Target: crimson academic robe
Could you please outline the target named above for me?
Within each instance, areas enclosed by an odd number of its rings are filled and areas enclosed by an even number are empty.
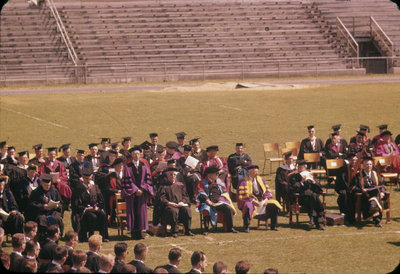
[[[342,143],[338,142],[337,145],[332,144],[332,143],[327,146],[326,153],[326,158],[329,159],[336,159],[340,158],[342,159],[346,158],[346,147],[343,147]]]
[[[60,182],[58,182],[56,186],[60,194],[61,195],[68,199],[70,199],[72,194],[71,190],[68,184],[68,176],[64,164],[57,160],[54,160],[54,162],[53,166],[51,166],[51,162],[47,159],[45,162],[40,165],[39,170],[39,176],[43,174],[49,174],[54,172],[58,172],[59,176]]]
[[[393,142],[390,141],[389,143],[383,142],[378,143],[378,144],[375,149],[375,156],[386,156],[399,155],[399,151],[397,145]]]
[[[148,226],[147,203],[149,199],[153,194],[153,188],[149,169],[143,162],[139,162],[138,168],[137,169],[132,161],[124,167],[124,171],[123,178],[121,184],[122,189],[121,192],[122,197],[126,200],[127,214],[127,222],[128,230],[131,231],[147,230]],[[136,192],[140,189],[144,194],[140,196],[136,196]]]

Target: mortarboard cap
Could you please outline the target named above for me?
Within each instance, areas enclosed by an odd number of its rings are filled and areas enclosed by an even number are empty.
[[[123,137],[122,142],[123,143],[127,141],[131,141],[131,137]]]
[[[164,147],[160,146],[161,147],[158,147],[156,152],[160,154],[164,152],[165,151]]]
[[[249,165],[248,167],[247,165],[247,170],[255,169],[259,169],[259,166],[257,165]]]
[[[338,125],[333,125],[332,128],[333,131],[339,131],[337,130],[341,129],[341,124],[336,124]]]
[[[45,173],[41,175],[40,178],[41,182],[51,182],[52,178],[53,177],[49,174]]]
[[[122,163],[125,161],[121,158],[117,158],[112,164],[111,166],[114,167],[114,166]]]
[[[373,161],[373,158],[371,157],[365,157],[364,156],[363,161],[370,161],[368,160]]]
[[[170,141],[166,143],[166,147],[172,149],[177,149],[178,145],[177,143],[173,141]]]
[[[364,136],[365,136],[367,135],[363,132],[359,131],[357,131],[357,135]]]
[[[289,151],[283,154],[284,156],[285,161],[287,159],[291,156],[293,155],[293,151]]]
[[[82,172],[82,176],[85,177],[89,177],[93,174],[92,173],[90,169],[83,169]]]
[[[353,152],[351,153],[349,153],[347,157],[349,159],[354,158],[352,157],[357,157],[357,154]]]
[[[140,146],[136,145],[129,149],[129,152],[132,153],[132,152],[137,150],[141,152],[142,152],[142,148]]]
[[[206,152],[213,150],[218,151],[219,151],[219,147],[217,145],[213,145],[211,146],[210,146],[206,148]]]
[[[301,159],[302,160],[298,160],[297,163],[298,166],[306,165],[307,163],[305,160]]]
[[[150,133],[149,136],[151,138],[158,137],[158,134],[156,133]]]
[[[47,148],[48,152],[57,151],[57,148],[55,147],[49,147]]]
[[[28,158],[29,156],[29,155],[28,151],[22,151],[24,152],[20,152],[18,153],[19,157],[23,157],[21,156],[27,155]]]
[[[42,149],[43,144],[42,146],[42,144],[37,144],[38,145],[35,145],[32,147],[34,150],[38,150]]]
[[[143,149],[141,150],[149,150],[150,148],[150,147],[147,143],[143,143],[141,145],[140,143],[140,147]]]
[[[15,147],[13,146],[9,146],[8,149],[8,151],[13,150],[15,150]]]
[[[0,148],[2,148],[8,143],[6,141],[2,141],[1,143],[0,141]]]
[[[84,154],[85,152],[85,150],[79,149],[77,150],[77,154]]]
[[[179,139],[184,139],[186,135],[186,133],[184,132],[179,132],[175,134],[178,140]]]
[[[27,170],[33,170],[38,171],[38,170],[37,166],[33,164],[29,164]]]
[[[192,147],[188,145],[184,145],[184,151],[191,151],[192,149]]]
[[[60,153],[61,150],[64,151],[68,149],[69,147],[70,149],[70,144],[64,144],[60,146],[58,150]]]
[[[92,143],[88,145],[89,149],[91,149],[91,148],[96,146],[99,144],[97,143]]]
[[[310,125],[308,126],[307,127],[308,131],[309,130],[315,127],[313,126],[315,125]]]
[[[110,144],[111,148],[115,149],[118,145],[118,142],[115,142]]]
[[[331,133],[331,135],[332,137],[337,136],[339,135],[336,133]]]
[[[243,143],[236,143],[236,147],[241,146],[243,146]]]
[[[204,172],[204,174],[205,176],[209,174],[212,174],[217,173],[221,170],[217,167],[211,166],[212,167],[207,167]]]
[[[111,139],[109,138],[101,138],[101,143],[106,142],[110,143],[111,141]]]
[[[381,124],[383,125],[376,126],[381,130],[385,130],[389,127],[388,126],[387,124]]]
[[[384,131],[380,134],[380,137],[387,136],[385,135],[390,135],[391,137],[392,133],[390,131],[386,130]]]
[[[190,146],[191,145],[192,145],[198,141],[199,141],[200,138],[195,138],[189,141]]]
[[[164,172],[168,172],[173,171],[174,172],[178,172],[178,170],[176,168],[170,167],[164,170],[166,171]]]
[[[370,130],[369,126],[360,124],[360,131],[365,131],[370,132]]]

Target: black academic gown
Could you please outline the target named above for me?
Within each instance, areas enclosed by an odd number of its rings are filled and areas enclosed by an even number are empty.
[[[228,169],[228,170],[231,176],[231,180],[233,188],[237,190],[238,183],[248,176],[248,172],[246,168],[248,166],[252,164],[252,160],[250,156],[244,153],[241,155],[235,153],[230,155],[229,156],[227,161]],[[234,169],[239,166],[240,166],[238,169]]]
[[[289,166],[285,164],[277,168],[275,179],[275,182],[276,200],[280,202],[282,197],[283,201],[287,201],[287,197],[289,189],[289,182],[288,177],[289,173],[293,172],[293,169]]]
[[[0,195],[0,208],[4,210],[5,212],[9,213],[12,211],[17,211],[17,213],[13,215],[10,214],[7,219],[8,220],[2,220],[4,219],[0,218],[0,226],[2,226],[7,234],[23,233],[23,230],[24,218],[18,209],[18,206],[14,197],[11,191],[7,190],[4,190]]]
[[[298,155],[298,159],[304,159],[304,153],[319,153],[324,151],[324,148],[322,140],[318,138],[316,138],[315,143],[315,148],[313,148],[311,141],[309,138],[306,138],[301,141],[300,148]]]

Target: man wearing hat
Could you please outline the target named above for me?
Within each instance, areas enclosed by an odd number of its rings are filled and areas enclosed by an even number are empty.
[[[226,224],[225,231],[235,233],[239,232],[233,228],[233,217],[236,213],[225,184],[219,177],[220,168],[212,166],[206,168],[204,171],[204,175],[205,179],[200,183],[198,185],[196,196],[196,201],[198,204],[196,211],[202,213],[204,217],[204,224],[205,230],[202,234],[206,235],[208,234],[209,222],[211,221],[213,227],[216,227],[218,214],[223,214]],[[207,213],[203,213],[204,210]]]
[[[346,158],[347,150],[348,148],[341,143],[339,139],[341,137],[336,133],[332,133],[331,136],[331,142],[326,148],[326,154],[325,154],[327,159],[342,159]]]
[[[315,181],[311,174],[307,170],[307,165],[305,160],[297,160],[297,171],[293,173],[289,176],[289,190],[291,194],[290,198],[293,202],[294,197],[292,196],[296,193],[299,193],[299,203],[302,207],[306,209],[310,218],[310,222],[315,225],[318,230],[326,230],[323,226],[324,222],[324,207],[319,197],[322,192],[322,188],[319,183]]]
[[[21,181],[20,179],[12,191],[17,202],[20,212],[24,213],[26,208],[27,208],[28,199],[32,191],[37,188],[40,184],[40,180],[38,176],[37,175],[37,166],[30,164],[26,170],[25,176],[24,176]]]
[[[373,154],[370,152],[374,149],[373,148],[370,144],[370,140],[368,139],[363,131],[357,131],[357,135],[355,137],[354,142],[352,141],[350,142],[348,152],[350,153],[357,154],[358,157],[360,157],[360,154],[363,150],[363,154],[367,153],[369,155],[363,155],[365,156],[369,156],[369,157]]]
[[[0,161],[2,161],[6,159],[8,155],[8,145],[6,141],[2,141],[1,143],[0,141]]]
[[[363,137],[364,135],[364,142],[367,143],[367,142],[369,143],[372,141],[367,137],[367,133],[371,132],[370,131],[370,130],[369,126],[361,124],[360,123],[360,127],[358,131],[357,132],[357,133],[361,133],[360,132],[364,134]],[[349,143],[356,143],[356,141],[357,135],[356,135],[351,138]]]
[[[224,158],[218,156],[217,153],[219,151],[219,147],[217,145],[213,145],[208,147],[207,146],[206,153],[207,153],[207,157],[203,162],[202,164],[203,168],[203,178],[205,178],[205,173],[204,175],[205,170],[209,167],[215,167],[219,169],[219,177],[224,183],[226,187],[226,189],[229,193],[230,187],[228,180],[228,167],[226,162]]]
[[[395,156],[399,155],[399,150],[397,145],[392,141],[391,140],[392,133],[390,131],[386,130],[379,135],[383,139],[377,145],[375,149],[375,156],[385,156],[383,157],[390,156]]]
[[[190,141],[189,143],[192,147],[192,156],[197,159],[201,162],[203,162],[207,157],[206,151],[205,150],[201,148],[201,145],[199,139],[201,138],[195,138],[191,140]]]
[[[63,222],[63,212],[61,204],[61,197],[57,189],[52,186],[52,176],[44,172],[40,177],[40,185],[36,189],[32,191],[28,201],[28,206],[26,207],[30,209],[25,211],[25,215],[26,221],[34,221],[38,223],[38,233],[42,235],[46,232],[48,226],[52,224],[58,224],[62,236],[64,227]]]
[[[339,142],[341,145],[341,146],[346,148],[348,147],[348,143],[347,142],[341,135],[341,124],[337,124],[332,126],[333,133],[336,134],[338,136]],[[329,145],[331,144],[332,140],[332,138],[333,134],[331,134],[331,137],[326,140],[325,147],[325,151],[327,150]]]
[[[82,173],[85,169],[91,173],[94,171],[92,170],[89,162],[85,160],[85,154],[84,156],[85,151],[81,149],[78,149],[76,154],[75,161],[70,165],[69,178],[70,186],[73,190],[79,181],[83,182],[83,177]]]
[[[180,158],[177,162],[177,166],[178,170],[182,173],[187,192],[191,201],[194,201],[195,197],[194,197],[198,183],[201,179],[201,165],[200,161],[198,161],[196,166],[192,166],[188,165],[186,161],[190,157],[192,157],[192,147],[188,145],[185,145],[184,148],[183,157]]]
[[[248,174],[246,167],[252,164],[252,160],[251,158],[248,154],[244,153],[244,147],[243,143],[236,143],[235,150],[237,151],[229,156],[227,162],[229,172],[231,176],[231,181],[234,191],[236,191],[239,182],[243,180]]]
[[[178,222],[183,223],[185,228],[185,235],[193,236],[194,235],[191,231],[191,219],[192,219],[190,207],[190,200],[188,194],[187,194],[185,185],[181,182],[177,181],[176,177],[178,173],[178,169],[170,167],[165,170],[167,178],[166,182],[160,188],[159,192],[160,206],[162,214],[162,219],[161,223],[164,225],[168,224],[171,225],[171,232],[173,237],[176,238],[178,235]]]
[[[132,238],[137,239],[143,239],[142,231],[148,229],[148,225],[147,204],[150,197],[154,194],[153,189],[150,172],[146,164],[140,161],[140,156],[142,150],[140,146],[134,146],[130,150],[132,161],[128,163],[124,171],[122,182],[122,188],[121,192],[122,196],[126,201],[127,211],[127,223],[128,229],[131,233]]]
[[[178,145],[177,146],[177,150],[182,154],[183,154],[184,148],[185,143],[186,145],[186,133],[184,132],[179,132],[175,134],[176,136]]]
[[[307,127],[309,136],[301,141],[298,157],[299,160],[304,159],[304,153],[320,153],[320,156],[323,156],[323,153],[324,147],[321,139],[316,137],[315,132],[315,127],[312,125],[308,126]]]
[[[42,144],[38,144],[32,147],[34,149],[35,153],[35,157],[30,160],[29,159],[29,164],[33,164],[37,166],[38,167],[43,163],[44,163],[46,159],[44,157],[43,150],[43,146]]]
[[[159,138],[157,133],[151,133],[149,134],[151,146],[151,154],[153,158],[151,159],[155,160],[155,157],[160,145],[158,144]]]
[[[28,151],[22,151],[24,152],[19,152],[18,155],[18,162],[17,167],[25,170],[28,168],[28,161],[29,155]]]
[[[375,147],[379,142],[383,141],[383,137],[382,139],[381,134],[385,131],[387,131],[388,127],[388,125],[387,124],[383,124],[376,127],[380,128],[379,129],[379,134],[375,136],[372,140],[372,141],[371,145]]]
[[[85,160],[89,162],[90,164],[91,169],[95,172],[99,169],[100,165],[100,155],[98,151],[97,143],[92,143],[88,145],[89,151],[90,149],[90,154],[85,157]]]
[[[40,165],[39,170],[39,175],[47,174],[51,174],[53,177],[52,181],[55,185],[59,192],[62,198],[62,202],[65,210],[68,208],[72,193],[68,183],[68,177],[66,169],[63,163],[62,163],[56,159],[56,154],[57,148],[51,146],[48,150],[48,158],[45,162]]]
[[[271,220],[271,230],[279,230],[276,228],[278,212],[283,209],[282,208],[278,201],[274,200],[267,184],[263,178],[259,174],[259,167],[256,165],[249,165],[247,168],[249,175],[247,176],[239,182],[237,194],[237,201],[238,207],[242,212],[244,228],[245,232],[250,232],[250,224],[253,217],[264,221],[270,218]]]
[[[72,157],[70,144],[63,144],[63,145],[59,147],[58,152],[62,151],[63,155],[62,156],[57,158],[58,161],[62,162],[67,170],[69,170],[72,164],[76,159],[73,157]]]
[[[123,157],[124,157],[125,161],[130,158],[130,155],[129,150],[131,147],[131,137],[124,137],[122,140],[121,145],[122,143],[122,147],[119,152]]]
[[[182,157],[181,156],[180,152],[178,152],[178,145],[177,143],[173,141],[170,141],[166,143],[166,152],[165,159],[168,160],[172,159],[177,160]]]
[[[83,170],[82,175],[83,181],[78,181],[71,199],[72,209],[71,219],[74,231],[78,233],[79,241],[84,243],[88,238],[87,233],[92,234],[94,230],[99,230],[100,234],[103,238],[103,241],[108,241],[108,232],[107,219],[104,207],[104,200],[99,188],[92,180],[92,173],[88,170]]]
[[[280,202],[281,198],[285,204],[286,202],[286,207],[288,210],[289,204],[287,204],[288,200],[289,183],[289,179],[288,178],[291,173],[295,171],[295,168],[293,158],[293,151],[290,151],[284,154],[284,164],[283,164],[277,168],[276,172],[275,181],[275,192],[276,200]]]
[[[19,211],[17,203],[12,192],[5,189],[5,177],[0,178],[0,209],[9,214],[8,218],[1,216],[0,221],[0,226],[5,230],[6,234],[23,233],[24,218]]]
[[[121,192],[122,186],[123,171],[125,167],[123,158],[119,157],[113,162],[112,167],[114,171],[107,175],[107,183],[103,192],[103,196],[105,201],[105,206],[107,217],[109,224],[114,224],[115,222],[116,214],[115,207],[116,209],[115,193]]]
[[[376,171],[373,170],[373,159],[370,157],[365,157],[363,160],[363,168],[361,172],[354,176],[352,183],[354,187],[354,192],[358,193],[362,193],[361,202],[361,207],[362,215],[364,220],[368,220],[372,219],[374,223],[377,227],[381,227],[382,211],[387,198],[385,189],[383,185],[379,185],[379,176]]]

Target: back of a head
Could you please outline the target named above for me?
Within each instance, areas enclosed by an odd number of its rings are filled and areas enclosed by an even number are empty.
[[[72,254],[72,258],[71,258],[73,265],[79,265],[83,262],[87,260],[87,255],[84,251],[80,250],[74,250]]]
[[[246,260],[240,260],[235,266],[235,270],[236,274],[245,274],[249,273],[250,269],[252,265],[250,261]]]
[[[64,240],[65,242],[69,242],[73,240],[78,234],[75,232],[71,230],[72,231],[67,231],[64,236]]]
[[[31,254],[36,250],[34,249],[38,246],[38,242],[34,240],[30,240],[26,242],[26,245],[25,250],[27,254]]]
[[[128,247],[128,245],[126,243],[122,242],[118,243],[117,242],[114,246],[114,252],[117,257],[121,256],[123,253],[127,251]]]
[[[124,264],[121,270],[121,273],[137,273],[137,270],[135,266],[131,264]]]
[[[181,249],[179,248],[172,248],[169,252],[168,259],[171,261],[177,261],[182,255]]]
[[[111,254],[100,254],[99,259],[99,265],[100,269],[105,270],[113,266],[114,262],[114,256]]]
[[[194,251],[191,257],[191,264],[192,266],[196,266],[199,262],[203,261],[205,257],[204,256],[204,252],[200,251]]]
[[[95,235],[90,236],[88,240],[89,249],[97,249],[101,247],[102,241],[102,236],[97,234],[93,234]]]
[[[14,248],[18,248],[22,247],[25,242],[25,238],[24,234],[20,233],[15,233],[12,237],[12,247]]]
[[[157,267],[154,271],[153,273],[155,273],[159,274],[164,273],[164,274],[169,273],[165,268],[161,267]]]
[[[213,273],[216,274],[222,274],[227,272],[227,266],[224,262],[220,261],[216,261],[218,262],[214,263],[213,268]]]
[[[264,274],[278,274],[278,270],[273,268],[269,268],[264,270]]]
[[[139,243],[135,245],[134,248],[134,254],[137,255],[142,255],[143,252],[147,249],[147,245],[143,243]]]
[[[57,261],[61,261],[62,259],[68,255],[68,251],[66,247],[64,246],[58,246],[54,249],[53,256],[53,260]]]
[[[38,269],[38,265],[36,260],[34,259],[28,259],[25,261],[24,272],[31,273],[36,273]]]

